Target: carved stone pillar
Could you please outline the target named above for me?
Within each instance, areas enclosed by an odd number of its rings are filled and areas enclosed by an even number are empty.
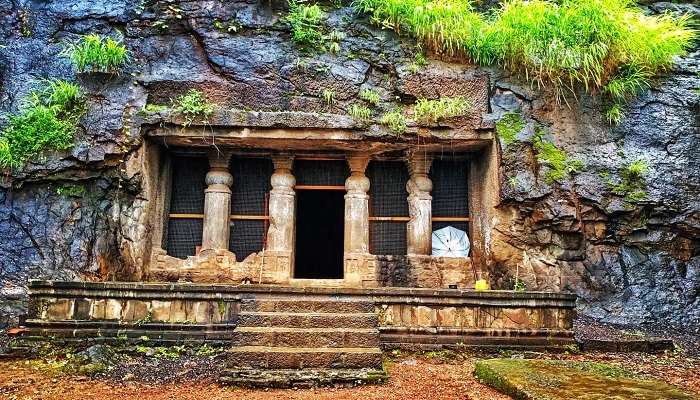
[[[365,170],[370,159],[366,156],[352,156],[348,158],[351,175],[347,179],[345,183],[346,194],[345,199],[344,236],[344,251],[347,253],[369,253],[369,197],[367,193],[370,187],[370,181],[365,175]]]
[[[229,221],[231,205],[231,187],[233,183],[233,178],[229,171],[229,166],[230,154],[226,154],[216,151],[212,151],[209,155],[210,170],[206,176],[206,181],[207,187],[205,191],[202,250],[211,249],[228,249],[229,245],[230,225]]]
[[[274,251],[285,251],[292,252],[294,247],[295,209],[295,193],[294,188],[296,181],[292,173],[293,156],[284,154],[272,156],[274,171],[271,177],[271,182],[272,190],[270,191],[269,206],[269,213],[270,223],[268,233],[267,249]]]
[[[407,246],[408,254],[421,255],[430,255],[432,252],[432,197],[430,193],[432,189],[432,181],[427,176],[433,159],[427,154],[413,153],[408,156],[407,162],[410,178],[406,186],[408,194],[409,217],[410,219],[407,225]]]

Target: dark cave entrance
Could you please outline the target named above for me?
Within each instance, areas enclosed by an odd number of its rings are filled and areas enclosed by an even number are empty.
[[[301,279],[343,279],[344,223],[344,191],[334,190],[297,190],[296,248],[294,278]]]

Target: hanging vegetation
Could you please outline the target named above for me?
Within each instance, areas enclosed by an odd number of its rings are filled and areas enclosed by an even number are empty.
[[[0,168],[9,169],[21,168],[28,160],[46,150],[64,150],[72,147],[78,120],[84,112],[84,108],[81,91],[77,85],[63,80],[48,80],[42,83],[42,89],[32,92],[20,112],[9,116],[9,122],[0,133]]]
[[[68,57],[78,72],[92,72],[115,73],[119,70],[126,61],[128,56],[128,52],[125,46],[119,41],[109,38],[103,38],[95,34],[90,34],[83,36],[77,43],[70,43],[64,51],[64,55]]]
[[[495,64],[521,74],[526,80],[539,87],[553,87],[561,99],[565,91],[574,92],[579,86],[589,93],[602,91],[608,95],[613,106],[623,104],[641,90],[649,86],[652,77],[670,67],[675,56],[683,55],[689,48],[696,34],[686,16],[675,18],[669,14],[647,16],[630,0],[564,0],[557,2],[542,0],[507,0],[489,16],[475,12],[469,0],[355,0],[356,10],[369,14],[374,23],[415,37],[423,44],[438,52],[462,56],[478,64],[490,65]],[[619,121],[622,117],[616,113],[612,121]]]

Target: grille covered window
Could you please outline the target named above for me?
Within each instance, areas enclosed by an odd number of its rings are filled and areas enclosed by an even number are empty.
[[[370,253],[378,255],[405,255],[407,251],[407,243],[406,226],[408,219],[408,207],[406,185],[409,178],[407,168],[403,161],[371,161],[368,166],[366,174],[370,181]]]
[[[208,160],[204,157],[190,156],[173,156],[171,164],[171,191],[169,209],[170,214],[167,223],[167,232],[163,236],[166,242],[164,247],[169,255],[180,258],[195,255],[197,246],[201,245],[203,228],[202,217],[204,210],[204,192],[206,188],[205,178],[209,168]]]
[[[233,158],[230,164],[230,171],[233,176],[231,207],[231,216],[229,246],[229,250],[236,254],[237,261],[241,261],[253,253],[260,252],[264,248],[268,225],[268,211],[269,193],[271,189],[271,178],[274,168],[271,160],[264,158]]]

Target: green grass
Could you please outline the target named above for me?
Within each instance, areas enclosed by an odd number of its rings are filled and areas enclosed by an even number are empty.
[[[619,125],[624,117],[624,112],[622,108],[622,105],[618,103],[615,103],[606,109],[605,114],[607,120],[609,124],[614,125]]]
[[[335,98],[336,94],[334,90],[332,89],[324,89],[322,95],[326,103],[329,107],[333,105],[335,102]]]
[[[300,0],[289,0],[289,12],[285,19],[291,26],[292,30],[292,40],[303,49],[308,50],[317,49],[323,46],[323,41],[324,37],[321,22],[325,15],[319,6],[315,4],[309,5]]]
[[[42,88],[31,92],[20,112],[8,116],[9,123],[0,131],[0,168],[7,169],[17,169],[23,166],[26,162],[42,152],[49,150],[65,150],[72,147],[78,120],[85,111],[80,90],[77,85],[63,80],[47,80],[42,82]]]
[[[348,110],[348,114],[355,119],[366,122],[371,119],[371,110],[367,107],[363,105],[352,104]]]
[[[543,130],[538,130],[533,139],[533,146],[537,154],[538,160],[549,167],[545,174],[545,182],[550,184],[556,181],[560,182],[567,178],[571,175],[580,172],[583,168],[582,161],[569,158],[565,152],[552,143],[545,139]]]
[[[466,99],[461,96],[456,97],[446,97],[435,100],[422,99],[418,99],[415,106],[415,120],[420,123],[425,124],[432,124],[442,119],[456,116],[463,115],[467,112],[469,105]]]
[[[402,134],[406,131],[407,127],[407,122],[405,117],[400,109],[395,109],[395,110],[385,113],[381,118],[380,122],[384,125],[388,127],[392,132],[398,135]]]
[[[517,138],[517,134],[522,131],[525,126],[525,122],[518,113],[506,113],[496,124],[496,131],[498,135],[504,142],[507,145],[514,142]]]
[[[77,42],[68,44],[63,54],[70,60],[78,72],[93,72],[116,73],[128,59],[128,52],[126,48],[121,42],[108,37],[104,38],[96,34],[89,34],[82,37]]]
[[[360,99],[361,99],[373,106],[377,106],[380,103],[381,99],[379,93],[375,90],[367,88],[364,88],[359,94]]]
[[[215,105],[208,100],[203,94],[203,93],[195,89],[190,89],[187,93],[176,98],[173,102],[173,107],[176,112],[184,117],[184,126],[190,126],[195,121],[199,119],[206,125],[208,117],[212,115],[215,109]]]
[[[491,14],[486,15],[475,12],[469,0],[355,0],[354,5],[357,10],[369,14],[372,21],[378,25],[411,35],[429,48],[448,55],[459,55],[479,64],[498,65],[521,74],[526,80],[539,87],[553,87],[559,95],[580,87],[591,93],[602,90],[617,101],[629,98],[648,86],[655,75],[671,66],[675,56],[686,54],[696,36],[687,16],[675,18],[669,14],[647,16],[631,0],[562,0],[557,2],[542,0],[511,0],[505,2]]]

